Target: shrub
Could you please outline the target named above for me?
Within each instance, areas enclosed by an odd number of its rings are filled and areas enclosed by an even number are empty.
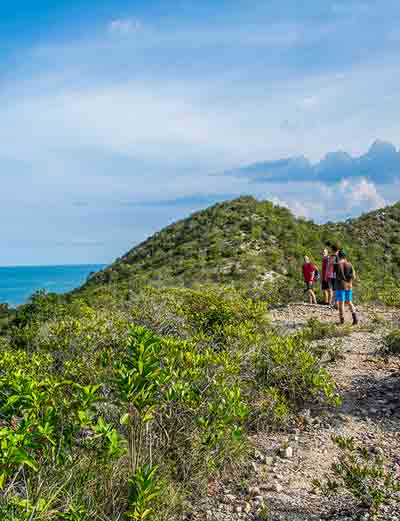
[[[343,337],[351,334],[352,330],[350,326],[339,326],[333,323],[322,322],[315,318],[312,318],[307,321],[305,328],[303,329],[303,333],[305,337],[309,341],[319,340],[327,338]]]
[[[336,435],[333,440],[340,450],[338,462],[334,463],[332,469],[336,479],[328,479],[325,485],[315,479],[314,486],[326,494],[338,494],[341,488],[349,492],[360,507],[368,509],[374,517],[378,514],[382,505],[393,500],[400,501],[400,485],[395,474],[385,463],[383,457],[369,450],[364,446],[356,443],[353,438],[346,438]]]
[[[226,465],[236,465],[248,449],[246,430],[250,414],[258,415],[269,424],[282,423],[300,402],[307,400],[334,400],[334,383],[323,371],[303,334],[282,338],[270,332],[264,303],[244,297],[238,290],[208,287],[203,289],[145,289],[138,295],[125,288],[114,296],[113,291],[102,290],[97,306],[75,301],[71,313],[52,314],[47,299],[34,302],[42,311],[42,319],[37,321],[29,314],[0,341],[0,480],[0,518],[18,520],[51,517],[76,521],[100,518],[167,519],[170,512],[182,512],[184,491],[189,494]]]
[[[382,347],[382,351],[384,355],[400,355],[400,330],[396,329],[385,336]]]
[[[333,379],[325,369],[321,367],[320,362],[314,354],[304,335],[300,334],[282,337],[272,333],[257,355],[258,381],[266,389],[273,388],[285,396],[291,406],[300,406],[311,400],[321,400],[333,404],[338,404],[340,400],[336,390],[336,386]],[[279,403],[282,403],[280,398]]]

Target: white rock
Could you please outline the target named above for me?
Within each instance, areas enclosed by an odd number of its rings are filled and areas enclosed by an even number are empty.
[[[289,459],[293,457],[293,448],[289,446],[288,447],[281,449],[280,452],[281,457],[286,458],[284,459]]]
[[[265,456],[257,449],[255,449],[254,454],[255,459],[259,461],[264,462],[265,460]]]
[[[279,493],[282,492],[283,488],[283,486],[279,483],[274,483],[273,485],[272,483],[271,489],[274,491]]]

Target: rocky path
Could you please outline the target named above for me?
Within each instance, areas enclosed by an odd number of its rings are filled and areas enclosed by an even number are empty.
[[[254,455],[245,478],[232,477],[212,488],[200,507],[202,513],[192,519],[215,521],[251,520],[270,521],[300,521],[369,519],[367,513],[354,515],[345,496],[340,500],[329,499],[313,491],[312,480],[325,478],[338,453],[332,441],[332,435],[341,435],[354,438],[367,446],[373,446],[390,460],[397,463],[400,477],[400,362],[395,360],[384,362],[377,352],[385,332],[398,320],[397,313],[380,309],[365,308],[360,310],[361,324],[351,335],[340,339],[343,357],[326,365],[338,384],[344,402],[338,409],[322,411],[304,410],[302,414],[303,427],[284,435],[279,433],[271,434],[261,433],[253,436]],[[272,322],[276,325],[290,331],[300,328],[312,317],[325,321],[337,322],[337,312],[327,307],[297,304],[272,312]],[[400,506],[383,511],[381,521],[400,521]]]

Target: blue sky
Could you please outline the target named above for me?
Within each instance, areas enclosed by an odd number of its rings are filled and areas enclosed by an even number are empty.
[[[400,146],[400,70],[398,63],[400,40],[400,5],[398,1],[344,0],[307,0],[167,1],[32,0],[0,3],[0,215],[2,244],[0,265],[109,262],[158,229],[213,202],[243,194],[253,194],[288,206],[296,213],[320,221],[345,218],[400,199],[397,165],[389,176],[377,169],[371,177],[357,170],[348,175],[309,180],[280,172],[269,184],[243,175],[230,176],[223,173],[254,163],[304,156],[316,165],[329,151],[344,150],[355,158],[366,153],[377,138]]]

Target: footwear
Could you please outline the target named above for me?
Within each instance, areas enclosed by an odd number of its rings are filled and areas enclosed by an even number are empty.
[[[358,322],[358,318],[356,314],[357,313],[353,313],[352,315],[353,319],[352,325],[356,325],[360,322]]]
[[[340,323],[342,326],[345,322],[345,321],[344,317],[340,317]]]

